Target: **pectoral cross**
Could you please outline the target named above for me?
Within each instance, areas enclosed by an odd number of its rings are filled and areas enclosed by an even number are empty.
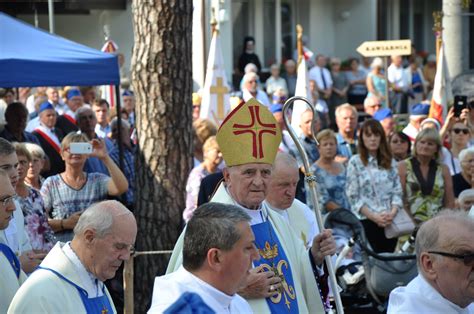
[[[216,85],[210,87],[210,93],[212,94],[216,94],[217,96],[217,117],[220,121],[224,119],[224,95],[229,92],[227,87],[223,85],[223,78],[221,77],[217,77],[216,80]]]

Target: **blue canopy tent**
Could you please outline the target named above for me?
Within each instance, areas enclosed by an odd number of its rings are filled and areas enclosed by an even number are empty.
[[[99,51],[46,32],[0,12],[0,87],[23,87],[76,85],[80,86],[95,85],[118,85],[120,81],[119,69],[117,56]]]
[[[116,55],[102,52],[49,33],[0,12],[0,87],[25,87],[48,86],[76,86],[115,85],[117,104],[117,112],[120,112],[120,93],[119,89],[120,79],[118,60]],[[118,141],[120,165],[123,170],[123,149],[121,141]],[[121,138],[121,119],[118,119],[118,138]]]

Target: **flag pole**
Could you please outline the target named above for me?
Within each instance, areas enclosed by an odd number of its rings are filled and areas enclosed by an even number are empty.
[[[441,11],[437,11],[433,12],[434,23],[433,30],[435,34],[436,38],[436,61],[438,65],[439,59],[439,54],[443,39],[442,38],[442,34],[443,28],[442,24],[443,12]]]
[[[303,44],[302,40],[303,34],[303,27],[299,24],[296,25],[297,37],[297,48],[298,58],[297,63],[299,67],[299,65],[303,57]]]

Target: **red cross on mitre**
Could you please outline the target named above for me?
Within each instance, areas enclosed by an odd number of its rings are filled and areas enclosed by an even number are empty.
[[[259,159],[264,158],[263,143],[263,134],[270,134],[274,136],[278,133],[277,132],[276,123],[265,123],[261,121],[260,112],[260,106],[248,106],[251,121],[247,124],[234,123],[233,126],[234,131],[233,132],[234,135],[247,134],[251,134],[252,138],[252,156]]]
[[[227,166],[239,165],[249,163],[262,163],[273,164],[276,153],[281,142],[281,132],[277,122],[269,110],[255,99],[251,98],[246,102],[239,105],[225,118],[220,127],[216,137],[220,148]]]

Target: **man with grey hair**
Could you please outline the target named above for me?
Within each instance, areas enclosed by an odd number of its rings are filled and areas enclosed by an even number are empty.
[[[266,93],[259,89],[258,82],[259,78],[257,74],[253,72],[250,72],[245,74],[242,80],[243,82],[242,91],[243,95],[243,99],[246,103],[250,98],[255,98],[259,102],[267,107],[271,107],[271,104]]]
[[[90,141],[94,139],[99,139],[99,138],[95,131],[95,128],[97,124],[97,119],[95,113],[89,106],[84,106],[77,109],[75,113],[77,125],[79,129],[78,133],[85,134]],[[96,172],[104,174],[109,175],[107,168],[103,162],[98,158],[89,156],[84,167],[84,171],[88,173],[92,173]],[[104,138],[105,144],[107,148],[107,152],[111,150],[113,146],[112,142],[108,138]]]
[[[357,109],[353,106],[347,103],[341,105],[337,107],[335,113],[336,119],[336,123],[338,128],[338,132],[336,136],[337,140],[337,150],[336,161],[343,163],[346,163],[353,155],[357,154],[357,135],[356,131],[358,119]]]
[[[95,204],[88,208],[80,217],[74,229],[74,237],[72,241],[67,243],[57,243],[37,269],[18,291],[12,302],[8,313],[116,313],[115,307],[107,289],[103,282],[113,277],[123,262],[129,259],[136,238],[137,226],[133,214],[125,207],[117,201],[104,201]]]
[[[268,193],[264,202],[268,207],[282,215],[289,223],[291,227],[295,230],[297,235],[301,238],[308,248],[311,244],[312,240],[319,232],[315,216],[311,209],[305,204],[295,198],[297,186],[299,179],[299,168],[297,162],[289,153],[278,152],[275,159],[268,189]]]
[[[388,313],[474,313],[474,219],[468,216],[466,212],[446,210],[421,225],[416,238],[415,246],[419,275],[415,278],[405,287],[399,287],[392,291],[389,298]]]
[[[218,203],[207,203],[197,208],[187,225],[187,230],[184,237],[183,252],[183,263],[176,272],[155,278],[152,303],[149,313],[161,313],[176,301],[185,292],[197,293],[215,313],[251,313],[252,311],[249,305],[243,298],[236,294],[239,288],[244,285],[254,260],[258,259],[258,253],[254,243],[255,238],[249,223],[251,218],[244,210],[234,205]]]

